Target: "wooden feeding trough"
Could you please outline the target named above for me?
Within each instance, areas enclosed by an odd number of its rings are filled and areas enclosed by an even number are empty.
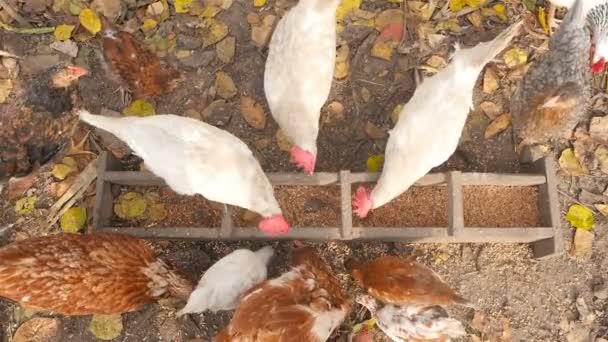
[[[335,173],[320,172],[310,176],[299,173],[272,173],[267,176],[275,187],[275,193],[287,219],[293,226],[289,233],[277,239],[334,240],[372,240],[435,243],[531,243],[536,257],[545,257],[562,251],[563,244],[559,226],[559,206],[556,192],[555,171],[551,162],[543,159],[527,167],[526,173],[512,174],[447,172],[429,174],[421,179],[408,191],[390,203],[371,212],[367,219],[353,218],[351,200],[354,189],[361,184],[377,182],[379,173],[353,173],[346,171]],[[134,227],[131,222],[116,224],[113,214],[113,184],[125,187],[166,187],[163,180],[147,172],[121,171],[119,162],[107,153],[103,153],[98,161],[97,198],[92,229],[97,232],[115,232],[129,234],[144,238],[167,239],[224,240],[273,239],[260,232],[252,221],[242,220],[243,209],[231,207],[221,210],[215,209],[216,222],[209,221],[185,226],[151,226]],[[312,214],[308,209],[311,193],[321,205],[313,203]],[[182,196],[188,200],[194,198]]]

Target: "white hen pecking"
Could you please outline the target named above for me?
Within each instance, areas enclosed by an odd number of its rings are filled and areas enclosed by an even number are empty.
[[[369,295],[359,295],[356,300],[360,304],[367,308],[370,312],[375,320],[378,327],[395,342],[420,341],[433,340],[448,341],[452,338],[458,338],[467,334],[461,322],[449,317],[448,313],[441,306],[432,306],[426,307],[418,305],[404,305],[400,306],[381,303]]]
[[[191,313],[200,313],[208,310],[215,312],[222,310],[234,310],[242,297],[246,292],[266,279],[267,275],[267,266],[274,253],[272,246],[267,246],[254,252],[246,249],[239,249],[234,251],[221,259],[208,269],[202,277],[198,284],[196,289],[192,292],[185,307],[176,314],[180,316]]]
[[[316,161],[320,111],[329,96],[334,70],[336,54],[336,25],[335,12],[341,0],[301,0],[278,23],[270,42],[264,77],[264,85],[266,97],[273,116],[281,128],[295,145],[290,152],[291,156],[290,161],[303,168],[307,174],[313,174]]]
[[[172,190],[183,195],[199,194],[210,200],[237,206],[257,212],[264,217],[258,226],[262,231],[271,234],[286,233],[289,227],[274,196],[273,188],[256,159],[246,145],[232,134],[197,120],[170,114],[145,117],[124,117],[118,118],[93,115],[82,109],[79,114],[81,120],[112,133],[128,144],[133,151],[145,161],[147,167],[156,175],[162,178]]]
[[[522,22],[518,22],[509,27],[490,42],[481,43],[471,49],[461,49],[457,46],[450,64],[434,76],[424,81],[416,90],[412,98],[405,106],[395,127],[391,130],[385,153],[385,164],[380,178],[370,195],[368,190],[362,186],[357,189],[353,203],[356,212],[359,217],[366,217],[369,211],[387,203],[404,192],[415,182],[435,167],[446,161],[456,149],[469,112],[473,105],[472,100],[474,87],[479,74],[487,63],[506,47],[514,36],[519,32]]]

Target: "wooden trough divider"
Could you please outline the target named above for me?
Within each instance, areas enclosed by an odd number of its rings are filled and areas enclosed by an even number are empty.
[[[277,237],[268,237],[254,227],[236,227],[232,221],[230,208],[225,207],[220,227],[214,228],[192,227],[163,227],[155,228],[133,227],[112,227],[113,203],[111,184],[117,184],[127,186],[166,186],[163,180],[147,172],[121,171],[119,162],[107,152],[103,152],[98,161],[97,196],[92,228],[95,232],[118,232],[151,239],[233,240],[301,239],[322,241],[337,240],[373,240],[430,243],[532,243],[535,257],[547,257],[563,251],[563,242],[559,226],[560,219],[554,167],[551,161],[542,159],[528,167],[527,173],[515,174],[475,173],[463,173],[456,171],[428,174],[416,182],[416,186],[446,185],[448,196],[448,227],[354,227],[351,201],[353,186],[359,183],[377,182],[379,173],[355,173],[345,170],[335,173],[318,172],[311,176],[300,173],[271,173],[267,175],[273,185],[300,186],[323,186],[339,184],[341,199],[341,227],[293,227],[288,234]],[[539,186],[539,200],[538,207],[543,227],[476,228],[465,226],[464,217],[463,187],[474,185],[511,186]]]

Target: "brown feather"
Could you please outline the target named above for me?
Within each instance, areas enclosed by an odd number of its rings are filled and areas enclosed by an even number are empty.
[[[368,262],[359,263],[350,261],[348,265],[352,275],[359,285],[367,290],[369,294],[383,302],[396,305],[411,304],[430,305],[467,304],[466,300],[454,292],[437,274],[427,267],[416,262],[403,260],[395,256],[383,256]]]
[[[286,342],[291,341],[316,342],[321,340],[313,333],[316,315],[338,310],[342,318],[332,330],[339,325],[351,308],[348,298],[325,264],[311,248],[305,247],[294,251],[294,262],[297,266],[288,273],[277,279],[266,281],[250,291],[241,301],[230,324],[216,336],[215,341],[252,342],[256,341],[275,342]]]
[[[167,293],[178,293],[186,297],[192,289],[192,284],[172,270],[163,262],[155,257],[153,252],[145,241],[125,235],[117,234],[95,234],[89,235],[60,234],[18,241],[0,249],[0,295],[37,311],[50,311],[67,315],[109,314],[133,311]]]
[[[176,85],[175,81],[181,78],[181,74],[170,66],[162,64],[158,56],[153,52],[148,49],[130,33],[122,31],[116,31],[112,24],[105,19],[103,21],[104,26],[103,49],[105,59],[112,67],[132,91],[139,97],[157,97],[164,93],[172,90]]]

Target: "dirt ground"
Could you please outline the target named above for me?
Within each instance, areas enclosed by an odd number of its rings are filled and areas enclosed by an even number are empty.
[[[355,289],[341,262],[350,255],[367,258],[390,254],[413,256],[435,270],[465,297],[471,299],[474,308],[450,308],[450,312],[464,323],[469,334],[463,341],[602,342],[608,339],[608,240],[605,217],[596,212],[595,236],[591,256],[583,260],[572,258],[567,253],[542,260],[533,259],[530,246],[522,244],[453,244],[359,243],[331,242],[315,245],[343,285],[351,291]],[[461,32],[441,32],[447,38],[432,51],[419,48],[398,52],[389,60],[372,57],[370,51],[379,33],[373,26],[359,25],[346,20],[339,35],[339,47],[348,46],[350,66],[348,77],[334,82],[328,103],[337,101],[344,107],[342,111],[323,110],[317,165],[317,171],[365,171],[368,156],[383,153],[392,123],[391,114],[396,105],[407,102],[415,90],[417,74],[430,75],[419,67],[433,55],[448,57],[450,43],[461,41],[466,46],[490,39],[507,25],[495,17],[485,18],[481,27],[476,27],[464,15],[456,17]],[[186,79],[176,90],[157,99],[154,104],[157,113],[185,113],[230,131],[249,145],[266,171],[296,171],[276,142],[277,125],[269,114],[264,129],[253,129],[239,113],[239,96],[248,96],[264,106],[263,73],[266,49],[257,47],[251,39],[251,26],[246,19],[249,13],[282,15],[296,0],[270,0],[261,8],[254,8],[251,0],[236,0],[215,18],[229,26],[229,35],[236,38],[236,53],[230,64],[217,59],[215,46],[201,47],[191,23],[196,17],[172,14],[158,29],[175,33],[178,49],[192,50],[197,59],[184,61],[170,51],[163,59],[184,73]],[[478,107],[483,101],[492,101],[507,111],[509,97],[518,76],[499,61],[494,66],[500,71],[499,89],[491,94],[483,93],[481,76],[474,97],[475,109],[470,112],[458,152],[437,170],[451,170],[511,173],[521,171],[513,148],[510,128],[491,139],[483,138],[491,119]],[[191,315],[176,319],[176,304],[161,303],[148,306],[140,311],[123,315],[123,330],[117,341],[208,341],[229,321],[231,313]],[[47,165],[28,194],[39,196],[32,214],[17,216],[13,202],[0,196],[0,246],[19,238],[59,232],[57,224],[46,229],[45,219],[56,198],[50,189],[55,182]],[[93,112],[110,111],[121,112],[124,107],[116,90],[118,86],[108,75],[101,60],[99,38],[77,43],[80,49],[74,62],[89,68],[91,74],[80,81],[80,92],[86,108]],[[264,243],[242,242],[195,242],[155,241],[159,254],[196,279],[215,261],[237,248],[260,248]],[[22,57],[21,74],[26,75],[59,60],[70,60],[69,56],[51,49],[52,34],[32,35],[0,31],[0,48]],[[601,197],[608,185],[608,176],[596,172],[573,178],[560,170],[558,174],[562,216],[561,231],[568,251],[574,231],[565,220],[566,209],[575,202],[585,202],[582,191]],[[534,26],[535,34],[521,35],[512,44],[529,51],[532,61],[547,39],[533,16],[518,0],[505,0],[509,22],[524,16]],[[97,341],[89,330],[90,317],[57,317],[61,328],[52,341]],[[0,301],[0,341],[10,341],[18,326],[31,317],[12,302]],[[213,87],[217,71],[224,71],[232,77],[240,95],[220,103]],[[286,270],[290,255],[286,243],[272,242],[277,251],[268,277],[276,277]],[[358,306],[332,340],[346,342],[354,325],[368,318]],[[65,14],[30,15],[21,13],[33,23],[52,26],[75,19]],[[383,0],[364,0],[360,8],[377,14],[400,5]],[[604,88],[594,88],[593,115],[605,116]],[[107,141],[94,131],[87,146],[91,149],[107,148]],[[140,162],[138,158],[126,153],[121,155],[125,168],[138,169]],[[95,189],[90,187],[80,204],[90,209],[94,203]],[[137,1],[135,6],[146,7],[151,1]],[[173,203],[178,207],[183,199],[172,197]],[[439,0],[436,12],[440,12],[445,1]],[[81,171],[90,157],[82,157]],[[125,16],[133,18],[133,7]],[[378,333],[375,340],[387,340]]]

